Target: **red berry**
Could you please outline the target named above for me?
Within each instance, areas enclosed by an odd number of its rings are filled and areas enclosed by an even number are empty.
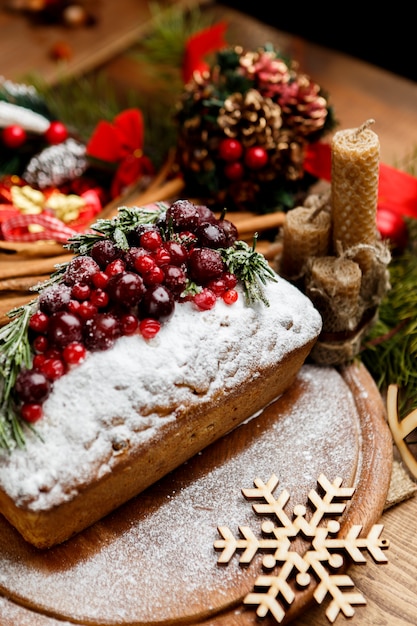
[[[149,339],[154,337],[159,331],[161,327],[160,321],[150,318],[144,318],[139,324],[139,330],[141,334],[145,339]]]
[[[106,266],[105,273],[110,277],[122,272],[125,270],[125,262],[121,259],[115,259],[115,260],[111,262]]]
[[[225,303],[229,305],[234,303],[237,301],[238,297],[238,293],[235,289],[230,289],[224,293],[222,297]]]
[[[71,292],[71,296],[76,299],[82,301],[88,299],[90,295],[91,291],[91,289],[89,285],[81,283],[76,283],[76,284],[72,286]]]
[[[68,131],[66,127],[62,122],[58,121],[52,121],[45,134],[45,137],[48,143],[52,145],[59,144],[65,141],[68,137]]]
[[[136,306],[144,295],[146,289],[143,278],[134,272],[127,271],[111,277],[108,284],[107,289],[109,297],[115,303],[131,307]]]
[[[220,279],[210,281],[207,285],[208,288],[215,293],[216,296],[221,296],[225,293],[226,289],[226,285],[224,279],[222,278],[218,278]]]
[[[226,288],[227,290],[232,289],[236,286],[238,281],[236,276],[232,273],[229,272],[225,272],[222,277],[225,283]]]
[[[144,274],[150,272],[156,264],[154,258],[147,254],[137,256],[134,262],[134,266],[137,272]]]
[[[82,325],[79,317],[68,311],[58,311],[51,316],[48,328],[48,338],[52,347],[61,348],[73,341],[80,341],[82,334]]]
[[[246,151],[244,159],[247,167],[253,170],[257,170],[263,168],[267,164],[268,160],[268,154],[266,150],[262,147],[258,146],[252,146]]]
[[[216,302],[216,296],[214,292],[207,288],[205,288],[200,292],[194,295],[193,300],[198,309],[203,310],[209,310],[213,308]]]
[[[138,318],[133,313],[129,313],[121,316],[120,321],[122,335],[131,335],[135,333],[138,328],[139,324]]]
[[[97,314],[98,310],[97,306],[95,306],[92,302],[88,300],[89,301],[83,301],[80,305],[77,311],[77,314],[84,320],[92,319]]]
[[[188,264],[190,277],[196,282],[201,285],[208,283],[211,280],[220,278],[224,272],[225,268],[222,258],[219,251],[214,249],[204,247],[202,248],[194,248],[189,257],[189,262]]]
[[[44,354],[36,354],[33,358],[33,369],[37,371],[40,371],[43,363],[44,362],[46,357],[45,356]]]
[[[90,300],[91,304],[98,308],[102,308],[106,307],[109,302],[109,295],[104,289],[98,288],[91,291]]]
[[[30,329],[34,330],[35,332],[42,333],[46,332],[48,326],[49,318],[43,311],[37,310],[31,317],[29,321],[29,325]]]
[[[181,199],[174,202],[166,211],[166,218],[167,224],[171,226],[175,232],[185,231],[189,230],[193,231],[199,221],[199,215],[196,206],[188,200],[183,200]]]
[[[92,280],[93,284],[96,288],[100,288],[103,289],[107,286],[110,276],[103,271],[100,271],[93,275]]]
[[[121,336],[121,328],[119,319],[114,315],[110,313],[99,313],[98,315],[86,322],[86,327],[85,344],[87,349],[94,351],[107,349],[111,347],[116,339]]]
[[[163,241],[161,235],[158,231],[154,230],[148,230],[143,233],[140,237],[140,246],[150,251],[156,251],[161,245]]]
[[[97,263],[91,256],[81,255],[72,259],[68,264],[65,271],[64,278],[65,284],[71,286],[80,283],[91,285],[93,277],[100,269]]]
[[[26,422],[31,423],[37,422],[41,418],[43,414],[42,405],[35,403],[27,403],[23,404],[20,410],[21,416]]]
[[[140,304],[142,318],[152,318],[164,323],[171,317],[174,312],[175,306],[175,301],[173,295],[168,288],[161,284],[156,284],[148,287]]]
[[[232,181],[239,180],[243,178],[244,172],[244,168],[242,163],[238,161],[234,161],[236,162],[228,163],[224,168],[224,173],[227,178]]]
[[[38,354],[43,353],[48,349],[48,344],[49,346],[48,339],[43,335],[38,335],[33,341],[33,347],[34,351]]]
[[[221,141],[219,145],[219,157],[223,160],[231,162],[238,160],[242,156],[243,150],[242,144],[238,140],[231,138],[226,138]]]
[[[82,362],[85,358],[87,352],[85,347],[82,343],[78,342],[72,342],[66,346],[63,350],[63,358],[67,364],[72,365],[78,364]]]
[[[158,284],[164,282],[165,274],[162,268],[157,265],[143,275],[143,280],[146,286]]]
[[[186,247],[180,243],[173,240],[171,240],[164,243],[164,247],[165,251],[169,254],[170,260],[166,263],[179,266],[185,263],[187,259],[188,255]]]
[[[17,376],[15,384],[15,390],[19,398],[24,404],[41,403],[47,398],[51,390],[51,383],[42,372],[22,369]]]
[[[65,372],[65,366],[62,360],[57,358],[46,358],[40,367],[40,371],[44,373],[48,380],[54,381],[60,378]]]
[[[154,252],[153,257],[155,261],[158,266],[167,265],[171,260],[171,256],[169,252],[166,248],[161,246]]]
[[[2,138],[5,145],[10,148],[17,148],[23,145],[27,139],[27,135],[25,130],[21,126],[17,125],[10,125],[12,126],[5,127],[2,133]]]
[[[68,311],[74,314],[78,314],[81,304],[78,300],[70,300],[70,301],[68,304]]]

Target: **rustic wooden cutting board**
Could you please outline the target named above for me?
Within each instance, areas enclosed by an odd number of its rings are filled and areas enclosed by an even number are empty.
[[[227,526],[237,538],[239,526],[249,526],[255,534],[259,534],[261,521],[241,491],[252,487],[257,476],[266,482],[273,473],[279,478],[275,498],[285,489],[291,494],[285,509],[290,518],[296,504],[308,505],[308,492],[318,489],[317,477],[324,473],[331,482],[340,477],[344,486],[356,489],[339,520],[343,534],[356,523],[362,525],[364,534],[380,519],[388,489],[392,464],[392,440],[386,423],[383,403],[372,379],[363,366],[352,365],[339,372],[335,369],[305,364],[291,389],[254,419],[244,424],[111,515],[64,544],[47,551],[39,551],[26,543],[4,519],[0,518],[0,612],[2,626],[56,626],[60,624],[107,625],[134,625],[203,624],[207,626],[251,626],[259,623],[254,610],[243,606],[242,600],[252,589],[261,569],[261,554],[243,568],[235,557],[226,565],[218,565],[219,551],[214,550],[214,542],[220,538],[218,526]],[[286,613],[285,624],[309,607],[316,582],[303,591],[296,589],[296,599]],[[307,547],[304,541],[294,541],[292,548],[303,555]],[[278,623],[268,615],[262,623],[268,626]]]

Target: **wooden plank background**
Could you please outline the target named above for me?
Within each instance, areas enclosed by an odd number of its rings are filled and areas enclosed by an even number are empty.
[[[152,15],[152,4],[166,10],[175,5],[189,7],[204,4],[208,4],[208,0],[160,0],[154,3],[141,0],[101,0],[91,3],[92,11],[98,22],[92,27],[69,27],[62,25],[40,25],[21,11],[11,11],[6,8],[7,3],[0,4],[0,76],[18,82],[24,82],[25,77],[34,72],[50,84],[54,84],[62,78],[63,72],[78,75],[96,68],[138,41],[150,26]],[[52,49],[60,41],[69,46],[72,52],[71,58],[64,64],[53,59],[51,53]]]

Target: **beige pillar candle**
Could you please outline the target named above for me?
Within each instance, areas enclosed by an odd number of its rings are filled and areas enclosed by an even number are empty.
[[[280,272],[283,276],[296,280],[302,276],[306,263],[312,257],[328,255],[331,235],[331,221],[330,212],[324,209],[320,210],[304,207],[298,207],[289,211],[286,215],[282,230],[282,254]]]
[[[339,241],[343,250],[363,244],[374,245],[377,237],[376,214],[377,208],[379,173],[380,147],[378,136],[369,127],[374,121],[370,120],[357,129],[349,129],[336,132],[332,141],[331,199],[333,228],[333,241],[335,250]],[[372,262],[372,252],[364,250],[355,257],[364,272],[368,270]]]
[[[357,325],[362,313],[360,305],[360,294],[362,274],[360,267],[356,262],[342,257],[329,256],[312,259],[309,265],[309,271],[306,280],[306,292],[321,314],[323,319],[323,332],[340,332],[353,330]]]

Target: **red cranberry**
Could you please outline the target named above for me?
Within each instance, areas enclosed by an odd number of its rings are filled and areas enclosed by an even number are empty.
[[[61,348],[73,341],[80,341],[82,337],[82,325],[80,319],[72,313],[67,311],[59,311],[51,315],[48,328],[48,338],[51,346]]]
[[[171,225],[175,232],[187,230],[193,231],[197,225],[199,220],[199,215],[195,205],[187,200],[177,200],[166,210],[166,221],[168,225]]]
[[[225,233],[223,229],[217,224],[208,223],[204,223],[197,228],[196,233],[199,239],[201,247],[216,248],[221,248],[226,247],[227,243],[227,238]]]
[[[141,314],[142,318],[152,318],[158,320],[162,323],[167,321],[173,314],[175,306],[175,301],[171,292],[163,285],[155,285],[148,288],[140,304]]]
[[[188,257],[187,249],[184,245],[174,240],[171,240],[164,243],[164,249],[168,252],[170,259],[168,263],[179,266],[184,264]]]
[[[74,285],[77,283],[81,283],[89,285],[92,285],[93,275],[100,271],[99,267],[92,257],[88,256],[78,256],[70,261],[66,269],[64,277],[64,282],[68,285]]]
[[[113,345],[115,340],[120,336],[121,332],[120,323],[118,319],[115,315],[108,313],[99,313],[96,317],[86,322],[85,329],[85,344],[88,349],[94,351],[104,350],[109,348]]]
[[[164,283],[169,290],[173,293],[175,297],[179,297],[186,287],[187,285],[187,278],[185,273],[183,269],[175,265],[169,265],[164,268],[165,279]]]
[[[144,294],[146,289],[142,277],[135,273],[131,272],[124,272],[111,277],[107,286],[107,291],[111,300],[118,304],[122,304],[128,307],[132,307],[138,304]]]
[[[150,339],[154,337],[160,330],[161,326],[160,322],[154,319],[150,318],[146,318],[140,321],[139,328],[140,332],[142,336],[146,339]]]
[[[109,263],[122,256],[122,251],[110,239],[104,238],[95,242],[92,247],[90,252],[91,256],[96,262],[103,271]]]
[[[211,280],[219,278],[223,274],[225,267],[222,259],[220,253],[216,250],[208,248],[194,248],[190,254],[189,259],[189,272],[192,279],[199,284],[205,284]]]
[[[51,285],[43,290],[40,294],[38,300],[38,305],[40,310],[47,315],[50,315],[58,311],[63,310],[67,307],[71,299],[71,287],[61,283]]]
[[[51,384],[44,373],[38,371],[22,369],[19,373],[15,382],[15,390],[20,400],[24,403],[42,403],[49,396],[51,389]]]

